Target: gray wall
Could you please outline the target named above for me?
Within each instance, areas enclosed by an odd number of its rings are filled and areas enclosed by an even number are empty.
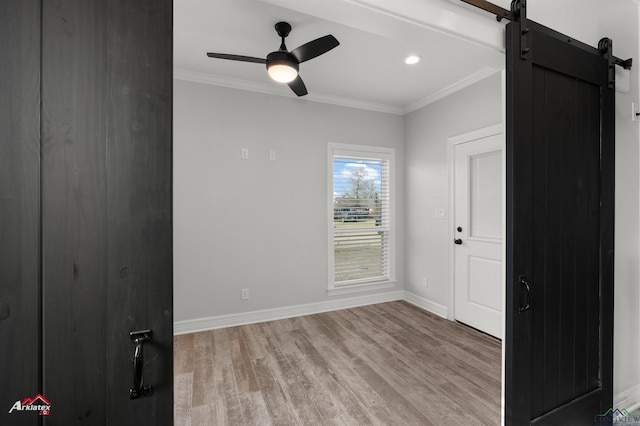
[[[449,209],[449,191],[448,138],[502,122],[502,78],[499,72],[490,77],[410,114],[405,116],[406,158],[405,187],[406,199],[405,212],[407,233],[405,237],[406,250],[405,265],[405,290],[423,298],[434,304],[447,308],[449,304],[450,281],[449,250],[449,226],[453,226]],[[435,219],[435,209],[445,209],[445,219]],[[422,277],[428,278],[428,285],[426,289],[422,286]]]
[[[334,300],[341,296],[327,296],[328,271],[327,176],[327,142],[335,142],[392,147],[396,149],[398,261],[396,290],[403,286],[404,210],[404,132],[402,116],[367,111],[176,80],[174,90],[174,288],[175,320],[181,321]],[[250,288],[250,300],[241,302],[241,288]],[[241,160],[241,148],[249,148],[249,160]],[[277,161],[269,161],[269,150],[276,150]]]

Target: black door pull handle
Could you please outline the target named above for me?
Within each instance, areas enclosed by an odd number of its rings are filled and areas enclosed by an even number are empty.
[[[520,276],[519,278],[519,282],[523,288],[526,293],[526,301],[524,306],[520,306],[519,308],[519,312],[521,313],[531,308],[532,294],[531,287],[528,281],[527,280],[526,276]]]
[[[455,239],[454,242],[455,244],[460,245],[462,244],[462,240],[460,239]]]
[[[153,387],[149,385],[145,386],[144,383],[143,369],[144,365],[143,350],[144,342],[152,340],[152,330],[142,330],[140,331],[134,331],[130,332],[130,336],[131,342],[135,344],[133,359],[133,386],[130,390],[130,399],[136,399],[149,396],[153,394]]]

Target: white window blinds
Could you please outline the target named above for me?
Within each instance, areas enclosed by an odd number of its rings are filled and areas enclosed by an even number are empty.
[[[333,251],[333,281],[336,286],[389,279],[391,272],[390,215],[390,157],[382,153],[347,153],[336,150],[332,156],[333,168],[333,215],[332,219]]]

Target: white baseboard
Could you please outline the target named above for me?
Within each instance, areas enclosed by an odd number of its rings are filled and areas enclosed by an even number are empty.
[[[229,327],[282,319],[352,308],[374,304],[400,300],[404,300],[420,308],[446,319],[448,310],[446,306],[443,306],[413,293],[401,290],[341,299],[329,301],[242,313],[219,316],[190,320],[176,321],[174,325],[174,335],[178,335]],[[630,413],[640,409],[640,384],[614,395],[614,407],[627,409]]]
[[[427,299],[410,292],[404,290],[404,300],[420,308],[446,319],[448,318],[448,310],[446,306],[443,306]]]
[[[369,305],[379,303],[402,300],[405,292],[401,290],[355,297],[346,298],[322,302],[248,312],[174,322],[174,335],[178,335],[216,329],[282,319],[314,314]]]
[[[614,395],[614,407],[622,409],[623,408],[627,409],[628,411],[632,413],[640,408],[640,384],[632,387],[618,394]]]

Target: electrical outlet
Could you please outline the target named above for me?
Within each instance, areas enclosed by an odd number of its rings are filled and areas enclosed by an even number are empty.
[[[249,150],[246,148],[242,148],[241,151],[241,159],[246,160],[250,159],[249,158]]]
[[[243,288],[241,291],[241,300],[248,300],[249,298],[249,289],[247,288]]]
[[[423,277],[422,280],[422,287],[426,289],[428,286],[428,279],[427,277]]]
[[[269,153],[269,160],[274,161],[277,159],[276,151],[274,150],[270,150]]]

